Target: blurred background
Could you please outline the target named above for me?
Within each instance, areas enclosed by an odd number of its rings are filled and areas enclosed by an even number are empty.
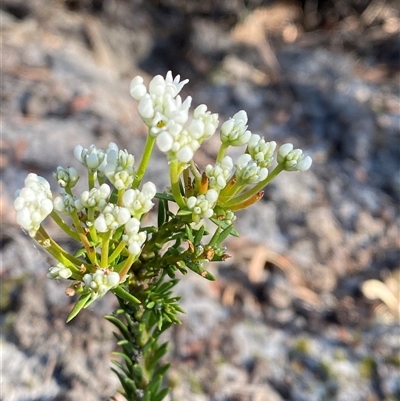
[[[239,214],[236,226],[242,237],[227,242],[232,259],[210,268],[219,279],[211,283],[191,273],[182,279],[178,289],[187,315],[182,316],[183,324],[169,333],[171,371],[168,379],[173,401],[355,401],[400,400],[399,278],[400,122],[399,70],[400,64],[400,10],[396,0],[265,1],[261,0],[2,0],[0,8],[2,54],[1,69],[1,289],[2,401],[105,401],[114,395],[117,382],[108,366],[114,344],[111,325],[101,317],[115,307],[114,299],[106,297],[65,325],[73,301],[64,295],[64,285],[45,279],[51,260],[16,226],[12,195],[30,171],[46,177],[58,191],[50,175],[58,165],[79,167],[72,154],[76,144],[106,147],[111,140],[139,157],[146,133],[129,92],[130,79],[139,74],[148,82],[155,74],[165,75],[168,70],[189,79],[182,96],[192,95],[194,106],[204,103],[224,121],[242,108],[248,112],[250,130],[278,143],[291,142],[313,157],[313,167],[305,173],[284,173],[266,189],[264,198],[249,210]],[[165,158],[155,152],[148,177],[160,188],[167,183]],[[197,163],[203,167],[215,158],[216,142],[210,139],[196,156]],[[72,244],[49,221],[47,228],[66,249]]]

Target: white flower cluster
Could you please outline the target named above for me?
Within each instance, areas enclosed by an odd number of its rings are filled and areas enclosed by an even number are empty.
[[[248,143],[251,136],[251,132],[247,128],[247,123],[248,119],[247,114],[244,110],[240,110],[231,118],[223,123],[221,127],[220,137],[223,144],[228,144],[231,146],[240,146]]]
[[[128,220],[125,226],[125,233],[122,237],[124,241],[128,246],[128,250],[130,254],[137,256],[141,253],[141,248],[146,239],[146,232],[139,232],[140,228],[140,221],[133,217]]]
[[[130,189],[125,192],[122,198],[122,205],[129,210],[130,214],[138,219],[140,219],[142,215],[148,212],[152,208],[154,204],[152,200],[156,194],[156,189],[155,185],[151,182],[146,182],[143,186],[141,191],[137,189]]]
[[[95,273],[90,274],[88,273],[83,276],[83,283],[85,287],[91,291],[91,296],[93,300],[104,295],[110,289],[115,287],[119,284],[120,278],[117,272],[110,271],[106,269],[98,269]]]
[[[257,165],[263,168],[267,168],[271,166],[274,160],[274,153],[277,145],[275,141],[265,142],[265,139],[256,134],[252,134],[249,140],[247,148],[247,152],[251,155],[252,159],[257,163]]]
[[[107,203],[102,207],[107,198],[92,196],[93,202],[90,202],[101,212],[95,220],[93,225],[98,232],[104,233],[118,228],[124,225],[124,232],[123,239],[128,247],[128,251],[136,256],[140,254],[141,248],[146,239],[146,234],[143,232],[139,232],[140,228],[140,219],[145,213],[149,212],[154,205],[152,201],[156,193],[156,186],[151,182],[147,182],[143,186],[141,191],[137,189],[128,189],[124,194],[122,198],[122,205],[118,206],[112,203]],[[102,193],[106,195],[109,191],[105,189]],[[97,191],[93,195],[99,195],[101,191]],[[103,184],[100,188],[104,189],[107,184]]]
[[[290,142],[281,146],[278,151],[277,160],[278,164],[282,164],[286,171],[304,171],[308,170],[311,166],[312,160],[310,156],[304,156],[302,149],[293,149],[293,146]]]
[[[187,97],[183,103],[179,93],[188,80],[180,81],[179,74],[174,80],[169,70],[165,78],[159,75],[153,78],[149,85],[148,93],[142,77],[138,76],[133,79],[131,83],[131,95],[139,102],[138,109],[142,119],[149,128],[150,134],[156,137],[156,143],[158,147],[162,152],[167,153],[170,158],[177,158],[181,163],[186,163],[193,159],[194,153],[200,146],[201,142],[210,137],[214,134],[218,125],[218,115],[207,111],[207,107],[203,105],[198,106],[194,111],[192,120],[188,123],[189,117],[189,110],[191,103],[191,97]]]
[[[67,214],[71,214],[76,212],[80,212],[83,208],[84,207],[81,201],[77,198],[76,197],[66,193],[64,193],[54,199],[54,209],[59,212]]]
[[[58,263],[57,266],[53,266],[49,268],[49,273],[48,271],[47,276],[48,278],[57,280],[60,279],[67,279],[71,277],[72,275],[72,271],[61,263]]]
[[[120,207],[112,203],[108,203],[98,217],[94,220],[94,226],[98,232],[104,233],[111,230],[115,230],[128,222],[131,217],[130,213],[128,209],[124,207]]]
[[[52,194],[50,189],[50,185],[46,179],[31,172],[25,179],[25,187],[16,191],[15,196],[14,207],[17,213],[16,218],[18,224],[28,231],[29,235],[34,238],[43,220],[52,212],[53,208]]]
[[[264,167],[260,167],[255,160],[252,159],[251,155],[246,153],[246,154],[241,155],[238,159],[236,166],[236,177],[242,182],[246,184],[256,184],[264,180],[268,175],[268,169]]]
[[[107,205],[108,201],[111,191],[110,185],[104,183],[98,188],[93,188],[89,191],[85,191],[81,194],[80,201],[83,207],[88,208],[93,208],[97,211],[102,211],[105,207]]]
[[[234,166],[232,158],[228,156],[225,156],[220,163],[216,162],[215,166],[207,165],[205,169],[205,172],[209,180],[209,188],[214,189],[218,191],[222,190],[227,184],[228,179],[231,177]]]
[[[97,171],[104,161],[106,157],[106,153],[103,149],[98,149],[93,143],[88,149],[84,148],[80,145],[77,145],[74,150],[74,155],[88,170],[92,172]]]
[[[193,222],[198,223],[201,219],[206,218],[211,218],[214,213],[213,207],[214,208],[217,201],[219,193],[215,189],[210,189],[204,194],[200,195],[196,197],[194,196],[188,198],[186,202],[188,209],[192,211],[192,216]]]
[[[135,160],[133,155],[129,154],[127,150],[120,150],[116,144],[111,141],[107,150],[99,149],[95,145],[91,145],[88,149],[84,148],[80,145],[76,145],[74,152],[77,159],[91,172],[97,172],[102,176],[106,176],[118,191],[130,188],[134,180],[135,171],[133,167]],[[62,168],[60,166],[57,170]]]
[[[134,180],[135,171],[133,167],[135,160],[133,155],[129,154],[127,150],[119,150],[117,145],[115,143],[111,142],[107,151],[105,160],[100,168],[100,172],[107,177],[117,190],[122,190],[130,188]]]
[[[56,170],[57,171],[53,173],[53,177],[57,182],[61,188],[70,188],[74,187],[79,179],[79,175],[77,171],[74,167],[69,167],[65,168],[61,166],[58,166]]]

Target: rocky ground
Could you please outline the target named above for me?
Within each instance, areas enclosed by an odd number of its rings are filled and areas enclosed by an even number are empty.
[[[217,401],[350,401],[400,400],[400,358],[399,303],[400,273],[399,220],[400,180],[399,11],[394,0],[297,2],[136,0],[3,0],[0,7],[2,31],[1,116],[1,285],[2,401],[100,401],[114,396],[117,381],[109,369],[109,356],[114,347],[112,328],[101,316],[114,308],[113,298],[104,298],[69,324],[64,324],[72,305],[61,285],[44,278],[51,260],[16,226],[12,206],[14,189],[20,188],[27,173],[33,171],[49,179],[56,165],[70,165],[75,144],[106,146],[111,140],[139,155],[146,135],[129,92],[129,80],[139,73],[147,78],[169,70],[191,80],[184,91],[194,97],[194,104],[205,103],[224,120],[242,108],[249,114],[249,129],[279,143],[291,141],[312,156],[315,164],[304,174],[286,173],[267,188],[263,200],[239,216],[236,226],[242,237],[227,243],[232,259],[211,268],[219,280],[211,283],[191,274],[183,278],[178,288],[186,312],[182,325],[170,332],[170,400]],[[155,156],[148,178],[159,187],[166,183],[164,159]],[[205,165],[216,153],[212,139],[198,156],[198,165]],[[66,248],[71,245],[51,224],[48,228]]]

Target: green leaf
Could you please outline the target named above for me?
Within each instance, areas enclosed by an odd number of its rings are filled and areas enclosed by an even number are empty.
[[[130,371],[123,366],[119,361],[114,360],[110,361],[116,366],[117,366],[121,373],[122,372],[125,376],[129,377],[130,375]]]
[[[152,372],[161,358],[166,354],[167,350],[168,342],[166,342],[157,349],[154,353],[152,357],[148,358],[148,360],[146,362],[146,366],[149,371]]]
[[[234,230],[234,229],[233,225],[230,225],[224,229],[221,233],[218,238],[218,242],[221,243],[230,235],[232,235],[232,233]]]
[[[111,203],[117,204],[118,198],[118,190],[114,188],[114,189],[111,194],[109,201]]]
[[[155,304],[155,302],[151,301],[146,304],[146,308],[150,309],[154,308]]]
[[[153,377],[146,389],[151,395],[157,392],[158,392],[159,387],[160,387],[162,382],[162,378],[163,377],[159,376],[154,377],[153,375]],[[153,397],[149,398],[152,399],[152,398]]]
[[[116,326],[121,333],[125,339],[129,341],[131,338],[131,334],[128,329],[126,325],[117,317],[112,315],[107,315],[103,317]]]
[[[120,352],[114,351],[116,352],[112,352],[112,356],[113,355],[117,356],[121,358],[125,361],[126,365],[127,366],[129,370],[133,367],[133,363],[129,356],[122,352]]]
[[[121,286],[119,285],[111,290],[115,295],[121,299],[122,299],[135,305],[141,303],[141,301],[128,292]]]
[[[154,396],[153,397],[152,401],[161,401],[168,395],[169,389],[167,388],[163,389],[156,395]]]
[[[194,239],[191,227],[189,226],[191,225],[185,225],[185,229],[186,235],[189,241],[192,241],[190,242],[194,243]]]
[[[156,193],[155,198],[157,199],[164,200],[168,201],[175,202],[174,198],[171,194],[163,193]]]
[[[215,224],[223,229],[225,229],[232,226],[232,224],[228,224],[227,222],[223,221],[213,218],[209,219]],[[239,234],[233,227],[232,230],[230,233],[232,236],[239,237]]]
[[[69,322],[75,317],[76,317],[79,312],[84,308],[85,308],[87,304],[91,301],[91,293],[89,292],[90,293],[83,294],[79,297],[78,301],[77,301],[68,317],[66,322],[68,323]]]
[[[192,211],[183,209],[182,209],[178,211],[177,215],[180,216],[184,216],[191,215],[192,213]]]
[[[160,376],[164,377],[165,373],[167,372],[171,365],[169,363],[164,365],[163,365],[157,369],[154,373],[154,376]]]
[[[165,224],[168,220],[168,216],[167,212],[168,208],[168,204],[166,200],[161,199],[159,200],[158,217],[158,227],[160,227]]]
[[[205,232],[205,228],[206,227],[202,226],[201,227],[197,232],[193,242],[194,244],[194,246],[198,246],[200,244]]]
[[[81,257],[86,257],[86,249],[83,247],[79,249],[73,254],[73,256],[78,258]]]

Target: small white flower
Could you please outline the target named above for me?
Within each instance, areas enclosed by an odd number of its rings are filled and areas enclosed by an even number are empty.
[[[76,212],[80,212],[83,208],[83,206],[81,202],[74,196],[68,195],[70,194],[65,193],[55,198],[54,202],[54,209],[59,212],[69,214]]]
[[[156,193],[156,187],[152,182],[148,182],[144,184],[141,191],[137,189],[129,189],[123,194],[122,201],[122,205],[128,209],[133,217],[140,219],[142,215],[150,211],[154,204],[152,201]]]
[[[73,188],[76,184],[79,179],[79,175],[76,169],[72,167],[69,167],[65,168],[61,166],[58,166],[56,170],[53,174],[53,178],[57,181],[61,188],[67,188],[65,187]]]
[[[89,208],[93,208],[98,211],[102,211],[107,204],[111,191],[111,187],[107,184],[103,184],[98,188],[93,188],[89,191],[84,191],[81,196],[80,200],[83,207]]]
[[[150,134],[156,136],[169,128],[169,125],[175,123],[183,125],[188,119],[188,112],[191,102],[191,97],[186,98],[183,103],[179,93],[188,80],[180,81],[180,76],[173,78],[172,73],[169,71],[164,79],[161,75],[155,76],[150,82],[148,92],[143,82],[143,78],[139,76],[134,78],[131,83],[130,90],[132,96],[139,101],[138,108],[139,113],[142,119],[150,129]]]
[[[209,188],[218,190],[219,191],[226,187],[227,181],[230,177],[232,173],[233,167],[233,162],[231,157],[225,156],[221,161],[221,163],[216,162],[215,166],[207,165],[205,169],[205,172],[209,180]]]
[[[58,263],[57,266],[53,266],[49,268],[49,271],[46,276],[51,279],[67,279],[71,277],[72,275],[72,271],[61,263]]]
[[[211,218],[214,213],[213,209],[218,199],[218,192],[213,189],[209,189],[206,193],[198,196],[197,197],[193,196],[188,198],[186,202],[188,209],[192,211],[192,216],[193,222],[198,223],[201,219],[206,218]]]
[[[305,171],[309,169],[312,164],[312,160],[310,156],[304,156],[302,149],[293,149],[293,145],[290,143],[288,143],[283,145],[279,148],[278,153],[277,160],[278,164],[282,164],[286,171]]]
[[[275,141],[265,142],[265,139],[260,137],[259,135],[253,134],[250,138],[248,144],[247,151],[251,156],[254,161],[261,167],[267,168],[271,166],[273,162],[274,158],[274,153],[277,145]]]
[[[18,224],[28,231],[30,236],[34,237],[42,222],[53,210],[52,194],[50,190],[50,186],[47,180],[31,172],[25,179],[25,187],[15,192],[16,198],[14,202],[14,207],[17,213],[16,218]]]
[[[158,135],[156,139],[156,143],[160,151],[166,153],[170,151],[173,145],[174,141],[174,137],[167,131],[163,131]]]
[[[150,95],[149,94],[145,94],[141,99],[138,106],[138,110],[140,115],[144,120],[151,119],[154,115],[155,113],[153,101]]]
[[[243,109],[237,113],[231,118],[222,124],[221,129],[220,135],[222,144],[223,142],[232,146],[240,146],[248,143],[251,136],[251,132],[247,130],[247,120],[248,122],[247,114]]]
[[[96,218],[94,222],[94,226],[98,232],[106,232],[110,230],[115,230],[123,225],[128,222],[131,217],[129,210],[127,208],[116,206],[115,204],[109,203],[105,207],[100,215]]]
[[[194,156],[194,152],[191,146],[187,145],[185,146],[184,146],[176,153],[176,157],[179,161],[183,163],[187,163],[191,161],[192,160]]]
[[[147,90],[144,84],[143,85],[144,80],[141,76],[137,76],[131,81],[130,88],[130,93],[132,97],[136,100],[140,100],[147,92]]]
[[[123,241],[128,245],[128,252],[137,257],[141,252],[142,246],[146,240],[147,237],[145,232],[139,232],[140,228],[140,221],[133,217],[126,223],[125,228],[125,233],[122,237]]]
[[[96,147],[93,143],[88,149],[84,148],[80,145],[77,145],[74,150],[74,155],[88,170],[93,172],[97,170],[101,165],[105,159],[106,155],[105,151]]]
[[[90,274],[88,273],[84,275],[83,279],[83,283],[85,287],[91,291],[91,295],[92,299],[97,299],[97,298],[105,295],[107,291],[115,287],[119,284],[120,278],[117,272],[110,271],[107,269],[99,269],[94,273]]]
[[[260,182],[264,180],[268,175],[268,169],[260,167],[251,157],[249,154],[244,154],[239,157],[237,164],[236,177],[244,183],[249,184],[255,184]]]
[[[119,190],[130,188],[134,180],[134,176],[135,172],[133,165],[135,160],[133,155],[129,154],[127,150],[119,150],[116,144],[110,142],[109,148],[107,152],[105,163],[103,163],[101,171],[103,175],[105,175],[115,187],[118,191]]]
[[[184,85],[186,85],[189,81],[188,79],[181,81],[180,80],[180,75],[177,75],[174,79],[171,71],[168,71],[166,77],[165,81],[166,83],[166,93],[169,94],[174,97],[179,94],[179,93],[182,89]]]
[[[201,143],[203,141],[211,137],[215,132],[218,126],[218,114],[207,111],[207,106],[201,103],[194,111],[193,115],[193,119],[190,124],[188,128],[190,135]]]

